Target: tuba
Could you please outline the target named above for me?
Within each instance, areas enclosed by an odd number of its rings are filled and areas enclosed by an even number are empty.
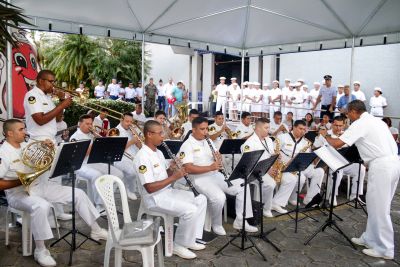
[[[17,171],[16,173],[19,179],[27,192],[29,193],[29,188],[32,183],[41,175],[46,172],[50,168],[55,156],[55,148],[44,141],[35,141],[24,148],[22,152],[22,156],[21,160],[23,164],[32,170],[32,172],[28,173]]]

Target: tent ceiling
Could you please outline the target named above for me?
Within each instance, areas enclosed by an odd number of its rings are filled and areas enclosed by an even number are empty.
[[[43,30],[49,30],[48,25],[51,21],[53,31],[76,33],[80,31],[78,27],[83,26],[85,34],[106,35],[110,29],[112,37],[131,39],[135,33],[139,36],[144,33],[147,41],[166,43],[168,39],[173,39],[176,45],[185,45],[189,42],[201,44],[204,50],[204,44],[216,45],[214,48],[222,49],[226,48],[239,51],[272,46],[347,39],[349,38],[400,32],[400,0],[238,0],[129,0],[67,0],[12,0],[12,3],[24,9],[26,14],[32,18],[38,29]],[[397,36],[395,41],[399,41]]]

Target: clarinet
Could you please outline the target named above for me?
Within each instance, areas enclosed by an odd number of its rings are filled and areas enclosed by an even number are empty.
[[[228,187],[231,187],[232,185],[231,181],[230,181],[228,176],[226,172],[223,164],[222,163],[222,167],[219,171],[224,177],[224,181],[227,183]],[[217,161],[216,151],[215,150],[212,144],[210,139],[206,136],[205,135],[205,140],[206,140],[211,150],[215,161]]]
[[[163,143],[162,141],[161,146],[163,146],[169,156],[176,164],[180,169],[182,168],[182,164],[181,163],[172,152],[169,148],[167,144],[164,141]],[[189,187],[192,191],[195,197],[196,197],[200,194],[198,192],[193,185],[191,181],[187,175],[184,176],[184,177]]]

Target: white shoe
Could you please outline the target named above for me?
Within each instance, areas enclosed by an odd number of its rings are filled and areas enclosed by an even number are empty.
[[[72,220],[72,214],[64,213],[57,215],[57,219],[62,220]]]
[[[247,221],[245,219],[245,231],[247,232],[251,232],[253,233],[258,231],[258,228],[253,226],[249,225]],[[238,230],[242,230],[242,219],[240,219],[236,218],[233,224],[233,228],[234,228]]]
[[[216,234],[220,236],[224,236],[226,235],[226,231],[224,230],[223,226],[212,226],[212,231]]]
[[[102,240],[107,240],[108,235],[108,231],[102,228],[98,231],[94,231],[92,230],[90,234],[90,237],[95,240],[97,241]]]
[[[277,212],[281,214],[283,214],[289,212],[278,205],[273,205],[271,209],[272,210]]]
[[[204,244],[196,243],[192,246],[188,247],[188,249],[195,250],[195,251],[204,250],[206,247]]]
[[[391,257],[380,254],[373,249],[363,249],[362,252],[367,255],[372,257],[381,258],[389,260],[391,260],[395,257]]]
[[[173,254],[174,254],[184,259],[193,259],[197,257],[197,255],[188,249],[175,243],[173,245]]]
[[[44,249],[40,250],[40,251],[37,249],[35,249],[34,254],[34,258],[37,263],[41,266],[45,267],[56,266],[56,262],[51,255],[49,251],[50,250]]]
[[[138,199],[136,194],[132,192],[128,191],[126,191],[127,195],[127,197],[131,200],[137,200]]]
[[[297,204],[297,200],[289,200],[289,203],[294,206],[298,205]]]
[[[264,208],[263,212],[263,216],[270,218],[274,217],[271,211],[272,210],[265,210]]]
[[[369,248],[369,247],[364,240],[360,237],[361,238],[351,238],[352,243],[357,244],[355,245],[363,246],[367,248]]]

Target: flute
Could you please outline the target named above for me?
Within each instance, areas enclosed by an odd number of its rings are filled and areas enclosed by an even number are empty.
[[[180,169],[182,168],[182,164],[181,163],[172,152],[169,148],[167,144],[164,141],[163,143],[162,141],[161,146],[163,146],[169,156],[176,164]],[[187,175],[184,176],[184,177],[189,187],[192,191],[195,197],[196,197],[200,194],[198,192],[193,185],[191,181]]]
[[[225,168],[222,162],[221,161],[222,168],[218,171],[223,174],[224,178],[224,181],[227,183],[228,187],[231,187],[232,185],[231,181],[230,181],[228,176],[225,170]],[[210,139],[206,136],[205,137],[205,138],[213,154],[214,160],[217,161],[217,155],[215,150],[212,144]]]

